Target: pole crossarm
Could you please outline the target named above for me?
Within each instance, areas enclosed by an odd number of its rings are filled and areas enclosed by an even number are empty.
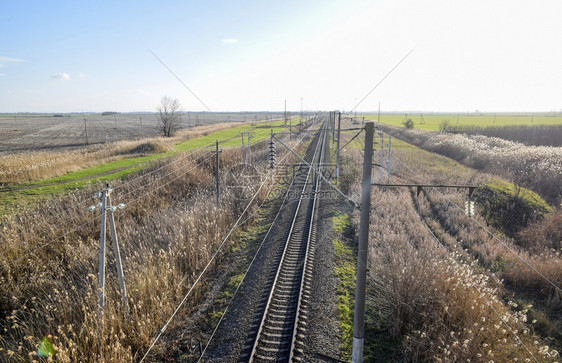
[[[478,187],[477,185],[453,185],[431,184],[392,184],[376,183],[372,183],[373,186],[399,187],[412,187],[433,188],[466,188],[471,189],[469,188],[474,188],[474,189]]]
[[[325,181],[339,194],[344,197],[347,201],[354,205],[355,208],[358,208],[359,206],[357,203],[347,196],[336,186],[332,183],[320,172],[309,163],[303,159],[300,155],[294,151],[273,134],[273,138],[274,138],[282,145],[286,148],[299,159],[305,164],[307,165]]]
[[[372,183],[372,186],[385,187],[417,187],[417,194],[419,194],[423,188],[464,188],[468,189],[469,193],[469,198],[473,192],[479,186],[475,185],[454,185],[432,184],[392,184],[376,183]]]

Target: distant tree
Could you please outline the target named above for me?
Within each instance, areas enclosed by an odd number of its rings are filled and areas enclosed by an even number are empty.
[[[413,129],[414,127],[414,123],[412,119],[407,119],[407,120],[403,122],[404,127],[407,129]]]
[[[170,137],[179,129],[180,123],[179,113],[181,105],[178,99],[171,98],[165,95],[161,100],[160,105],[157,106],[158,115],[158,119],[162,133],[165,137]]]

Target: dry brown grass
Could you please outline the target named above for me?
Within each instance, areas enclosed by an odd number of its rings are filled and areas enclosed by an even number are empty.
[[[516,310],[503,304],[496,292],[497,288],[488,275],[479,273],[477,262],[461,262],[466,258],[456,253],[450,254],[440,247],[428,231],[424,229],[405,198],[397,192],[386,192],[374,191],[373,200],[374,208],[371,220],[369,259],[370,266],[369,305],[382,319],[383,329],[393,336],[402,339],[402,354],[409,361],[480,361],[485,359],[497,361],[524,360],[531,356],[509,330],[513,329],[539,361],[554,361],[557,353],[534,343],[537,338],[532,336],[530,326],[526,324],[527,310]]]
[[[56,361],[65,362],[85,361],[126,362],[138,361],[147,350],[157,332],[172,314],[248,202],[233,199],[231,194],[223,192],[220,209],[216,207],[214,195],[214,154],[201,152],[196,155],[179,154],[124,181],[113,182],[113,203],[126,202],[126,208],[116,214],[117,231],[120,242],[132,319],[126,319],[118,289],[113,262],[113,251],[109,248],[107,268],[105,317],[102,334],[98,336],[97,309],[97,289],[99,249],[99,214],[87,212],[88,205],[96,203],[92,189],[63,196],[44,204],[38,209],[25,211],[4,221],[0,226],[0,285],[0,360],[25,361],[32,359],[42,338],[49,335],[57,349]],[[198,306],[208,287],[204,278],[195,288],[177,318],[186,319]],[[253,154],[254,165],[263,173],[267,172],[266,141],[255,146]],[[223,170],[240,162],[239,150],[226,150],[220,155]],[[229,254],[237,239],[230,238],[218,258],[211,266],[211,271],[218,272],[224,260],[220,256]],[[160,341],[153,351],[153,359],[164,359],[166,348],[165,342]],[[247,213],[252,213],[272,185],[270,180]],[[174,321],[170,330],[180,322]],[[208,127],[204,132],[211,132],[213,128]]]
[[[223,123],[196,127],[178,132],[173,138],[158,137],[131,141],[121,141],[105,144],[89,145],[77,150],[65,151],[60,152],[55,149],[47,151],[27,152],[22,153],[4,154],[0,156],[0,184],[9,184],[30,182],[54,177],[103,163],[138,156],[143,154],[158,153],[173,150],[173,145],[182,142],[237,125],[241,125],[244,123]]]
[[[215,207],[213,189],[213,167],[210,160],[197,166],[204,156],[175,163],[171,161],[156,172],[144,171],[145,177],[113,185],[115,202],[123,201],[128,203],[126,210],[117,217],[118,232],[121,243],[131,308],[131,322],[124,319],[111,262],[108,263],[108,284],[104,332],[100,341],[97,335],[97,285],[99,221],[87,223],[93,216],[87,212],[87,204],[74,210],[69,210],[72,206],[85,202],[94,203],[91,190],[64,197],[45,205],[39,210],[26,212],[5,222],[0,233],[2,240],[0,261],[3,265],[23,256],[25,257],[2,269],[0,281],[3,287],[0,297],[0,311],[3,333],[0,339],[0,357],[12,356],[16,361],[25,359],[35,351],[40,339],[51,334],[58,350],[57,361],[135,361],[147,346],[156,332],[170,315],[196,275],[207,262],[241,210],[240,205],[225,195],[219,210]],[[220,156],[224,167],[236,163],[239,156],[237,152],[225,152]],[[25,254],[51,241],[56,241],[33,253]],[[44,223],[52,214],[58,216],[50,223]],[[196,303],[198,294],[194,294],[190,307]],[[82,224],[82,228],[69,231],[70,227]]]
[[[369,262],[367,311],[373,326],[367,328],[376,335],[366,337],[366,354],[370,361],[392,360],[409,361],[496,361],[533,361],[533,355],[539,362],[559,361],[559,353],[548,346],[548,337],[539,338],[529,317],[538,315],[529,305],[521,306],[504,298],[509,295],[498,275],[508,280],[507,270],[514,274],[513,281],[530,285],[525,288],[537,291],[538,278],[520,265],[510,264],[518,259],[456,208],[452,208],[447,200],[437,192],[429,192],[428,197],[420,196],[422,212],[440,240],[435,239],[415,212],[411,195],[405,191],[373,188],[372,193],[372,209],[370,219]],[[428,180],[435,183],[466,183],[478,180],[481,176],[434,156],[415,149],[395,150],[400,159],[411,161],[414,171],[401,166],[394,160],[395,168],[405,177],[417,175],[412,179],[393,178],[393,182]],[[561,265],[557,256],[532,256],[520,251],[520,257],[528,259],[551,276]],[[466,194],[448,190],[445,195],[461,205],[466,199]],[[348,151],[347,157],[352,164],[359,165],[363,160],[356,151]],[[359,199],[360,186],[357,177],[351,187],[355,200]],[[539,286],[547,291],[552,292],[552,286],[545,286],[543,280]],[[380,337],[385,337],[384,342],[380,343]],[[532,276],[532,282],[526,280]]]

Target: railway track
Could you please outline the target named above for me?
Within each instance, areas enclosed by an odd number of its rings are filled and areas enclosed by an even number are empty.
[[[302,360],[304,344],[303,339],[306,331],[307,319],[306,313],[312,274],[312,265],[316,232],[314,222],[317,205],[317,192],[320,186],[320,177],[307,166],[301,166],[297,171],[290,194],[293,201],[293,217],[282,248],[276,258],[251,328],[239,359],[240,362],[285,362]],[[316,145],[311,164],[318,170],[324,158],[326,133],[324,124],[315,138]]]

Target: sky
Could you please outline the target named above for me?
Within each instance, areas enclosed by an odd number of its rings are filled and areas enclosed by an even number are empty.
[[[152,1],[142,0],[104,1],[35,1],[3,0],[0,16],[0,113],[27,112],[51,112],[154,111],[163,96],[178,98],[184,111],[281,111],[286,101],[289,111],[309,110],[375,111],[380,106],[383,111],[463,112],[541,111],[562,110],[562,2],[558,0],[327,0]],[[372,89],[398,64],[377,88]],[[175,77],[157,58],[173,72]]]

